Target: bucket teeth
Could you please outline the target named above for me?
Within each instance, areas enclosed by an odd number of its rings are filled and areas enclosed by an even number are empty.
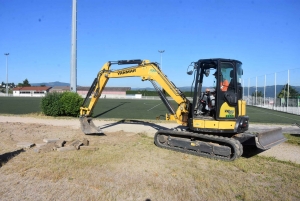
[[[81,126],[81,130],[87,135],[92,134],[103,134],[103,132],[98,126],[97,128],[93,122],[91,117],[85,117],[83,116],[79,118]]]

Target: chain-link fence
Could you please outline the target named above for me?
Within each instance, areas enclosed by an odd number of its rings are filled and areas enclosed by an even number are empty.
[[[270,109],[291,113],[295,114],[300,115],[300,68],[283,71],[264,75],[246,79],[243,80],[243,84],[244,88],[243,95],[248,105],[253,105]]]

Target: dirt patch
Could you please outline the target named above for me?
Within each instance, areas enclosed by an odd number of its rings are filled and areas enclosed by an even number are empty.
[[[99,135],[84,135],[80,129],[75,129],[69,126],[53,126],[56,124],[49,126],[50,125],[27,123],[16,122],[10,123],[11,122],[1,123],[0,121],[0,133],[1,137],[0,146],[0,154],[13,151],[17,149],[17,143],[22,142],[31,142],[37,144],[42,144],[44,139],[61,139],[67,141],[72,141],[78,139],[82,139],[86,138],[91,142],[90,145],[98,145],[102,143],[106,143],[113,144],[117,142],[121,142],[125,143],[131,139],[127,137],[136,135],[136,133],[127,133],[122,130],[113,132],[106,132],[103,136]],[[25,120],[25,118],[21,118],[20,120]],[[65,120],[60,120],[60,123]]]

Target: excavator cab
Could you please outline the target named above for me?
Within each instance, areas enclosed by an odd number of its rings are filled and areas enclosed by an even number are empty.
[[[237,60],[221,59],[203,59],[194,63],[195,79],[193,103],[194,112],[192,113],[191,124],[192,130],[202,131],[205,132],[211,129],[215,132],[232,133],[236,133],[246,131],[248,128],[248,116],[246,116],[246,103],[243,99],[243,89],[241,84],[241,80],[243,72],[241,62]],[[208,83],[203,81],[208,80]],[[207,74],[211,71],[210,75]]]
[[[248,134],[246,132],[249,126],[249,118],[246,114],[246,102],[243,98],[243,89],[241,81],[243,75],[242,62],[236,60],[216,58],[218,59],[202,59],[194,62],[195,80],[193,102],[192,110],[193,109],[192,115],[189,120],[189,128],[194,131],[221,135],[227,137],[236,137],[241,143],[246,144],[246,141],[252,141],[253,144],[262,149],[267,149],[286,140],[281,133],[281,128],[266,132],[262,132],[256,135]],[[206,72],[211,72],[210,75]]]

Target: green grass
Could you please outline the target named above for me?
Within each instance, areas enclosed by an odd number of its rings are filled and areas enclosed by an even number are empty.
[[[285,138],[287,139],[287,143],[298,145],[300,145],[300,135],[290,134],[284,134]]]
[[[157,117],[160,117],[161,121],[165,119],[165,114],[169,112],[164,105],[161,100],[147,100],[125,99],[100,99],[94,108],[93,117],[104,119],[143,119],[156,120]],[[22,97],[0,97],[0,114],[20,114],[41,113],[41,107],[40,107],[42,98]],[[300,116],[292,114],[260,108],[251,106],[247,106],[247,114],[250,118],[250,123],[264,123],[283,124],[287,124],[300,123]],[[177,109],[177,105],[174,101],[170,101],[175,111]]]
[[[129,99],[125,100],[115,99],[102,99],[98,101],[98,102],[94,110],[93,115],[94,117],[103,118],[110,118],[133,119],[151,119],[155,120],[158,115],[162,117],[159,119],[165,120],[165,114],[168,112],[164,104],[159,100],[137,100],[133,99],[133,100]],[[175,105],[174,101],[171,102]],[[172,107],[175,108],[177,107]]]
[[[300,116],[298,115],[286,113],[278,111],[261,108],[252,106],[247,106],[247,115],[249,116],[250,120],[250,122],[265,123],[283,124],[287,124],[300,123]]]
[[[0,114],[24,114],[37,113],[41,112],[41,106],[40,108],[42,98],[36,97],[0,97]]]

